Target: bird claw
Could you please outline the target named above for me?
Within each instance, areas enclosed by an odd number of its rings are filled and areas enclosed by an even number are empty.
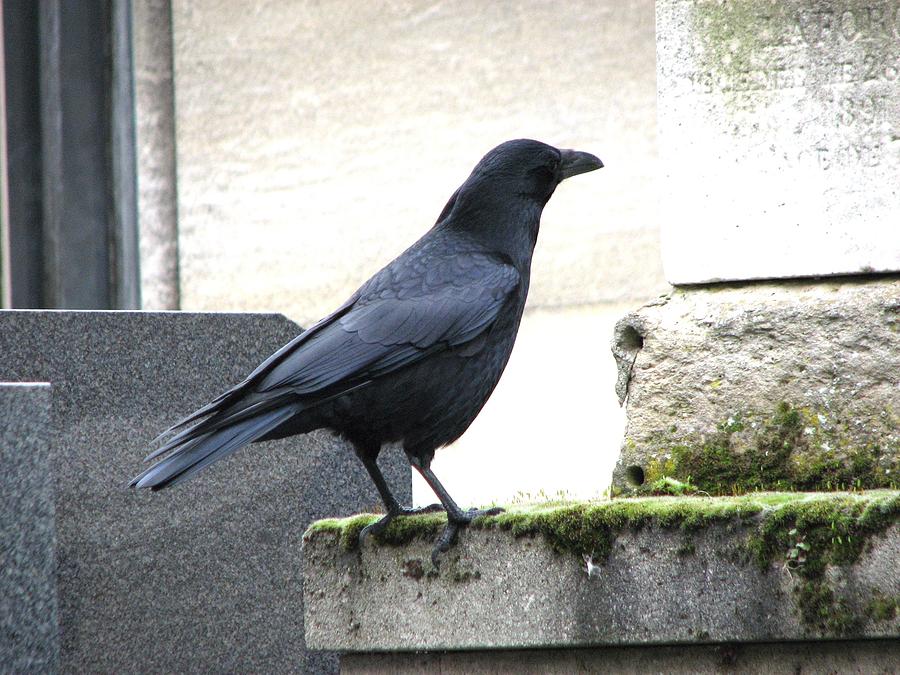
[[[439,538],[435,544],[431,556],[432,565],[438,570],[440,566],[439,561],[439,555],[449,550],[457,534],[460,527],[460,523],[448,522]]]
[[[435,503],[424,507],[410,508],[400,507],[390,510],[381,518],[377,521],[368,525],[361,530],[358,536],[358,544],[361,549],[366,538],[371,535],[377,536],[384,532],[396,516],[408,516],[443,511],[444,507],[441,504]]]
[[[472,509],[452,515],[448,511],[448,522],[434,546],[431,557],[432,562],[435,568],[439,568],[439,555],[449,550],[453,543],[458,533],[460,528],[469,524],[477,517],[497,515],[505,511],[500,507],[494,507],[487,509]]]

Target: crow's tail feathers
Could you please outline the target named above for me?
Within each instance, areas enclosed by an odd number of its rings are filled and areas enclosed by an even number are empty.
[[[183,481],[212,463],[227,456],[244,446],[268,434],[296,414],[299,408],[298,404],[290,404],[265,411],[258,411],[252,415],[235,415],[224,425],[207,425],[213,418],[179,434],[147,458],[148,460],[166,452],[174,450],[169,456],[150,467],[132,480],[130,486],[159,490]]]

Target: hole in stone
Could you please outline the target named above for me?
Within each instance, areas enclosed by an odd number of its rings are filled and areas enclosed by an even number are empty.
[[[645,481],[645,476],[644,471],[640,465],[631,465],[626,468],[626,480],[633,486],[641,486]]]
[[[631,325],[627,325],[620,331],[620,345],[627,350],[639,350],[643,348],[644,342],[643,336],[639,333],[635,327]]]

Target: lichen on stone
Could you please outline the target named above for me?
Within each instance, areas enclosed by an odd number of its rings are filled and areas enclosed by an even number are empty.
[[[644,482],[636,488],[638,493],[657,494],[662,480],[673,479],[692,486],[697,490],[715,495],[741,494],[761,490],[829,491],[855,489],[897,489],[900,464],[896,443],[888,449],[876,444],[854,445],[845,431],[849,422],[829,411],[825,412],[781,401],[769,415],[754,411],[738,412],[721,421],[712,433],[681,433],[670,430],[647,439],[645,445],[653,448],[643,469]],[[885,411],[883,424],[896,426],[892,411]]]
[[[862,553],[870,537],[883,532],[900,520],[900,492],[877,492],[865,494],[819,494],[802,501],[791,501],[764,517],[747,543],[761,569],[767,570],[778,561],[796,578],[794,594],[804,625],[814,633],[844,636],[858,634],[863,626],[882,606],[870,609],[868,616],[859,613],[837,598],[825,572],[830,566],[845,567],[854,564]],[[802,556],[794,554],[801,545]]]

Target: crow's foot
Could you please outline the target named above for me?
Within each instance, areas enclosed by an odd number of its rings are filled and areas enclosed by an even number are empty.
[[[505,510],[500,507],[493,507],[488,509],[470,509],[466,511],[460,511],[455,513],[448,511],[448,523],[441,535],[435,544],[431,557],[433,565],[437,568],[439,564],[438,558],[440,554],[449,550],[455,540],[460,528],[469,524],[476,518],[482,516],[492,516],[503,512]]]
[[[398,507],[394,509],[390,509],[381,519],[363,528],[358,535],[358,542],[361,549],[365,539],[370,535],[378,536],[388,527],[395,517],[400,516],[408,516],[443,511],[444,507],[440,504],[435,503],[424,507],[410,508]]]

